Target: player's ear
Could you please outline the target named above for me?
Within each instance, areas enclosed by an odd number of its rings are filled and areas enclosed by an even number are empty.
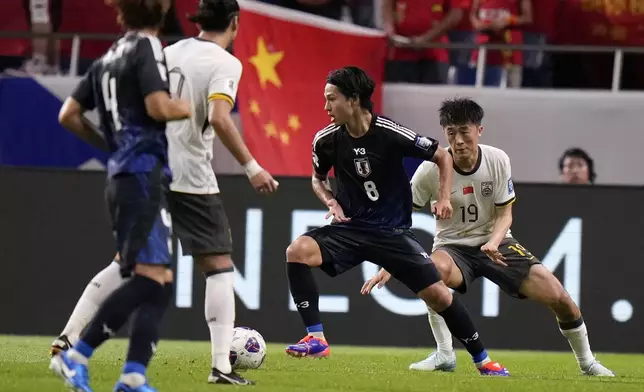
[[[484,128],[483,126],[478,126],[477,132],[478,130],[478,136],[480,137],[482,135]]]
[[[236,34],[239,28],[239,15],[236,15],[232,18],[230,26],[232,32]]]

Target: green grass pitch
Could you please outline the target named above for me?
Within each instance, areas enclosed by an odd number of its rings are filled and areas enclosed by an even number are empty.
[[[476,372],[466,352],[458,351],[458,367],[454,373],[433,373],[409,371],[408,364],[426,357],[428,349],[374,348],[332,346],[331,358],[325,359],[296,359],[285,356],[283,344],[269,344],[267,360],[261,369],[244,372],[245,376],[257,382],[249,391],[278,391],[329,392],[342,390],[360,392],[402,391],[406,392],[451,391],[565,392],[644,391],[644,355],[599,354],[598,359],[618,374],[612,379],[582,377],[571,353],[526,352],[491,350],[492,357],[505,365],[511,373],[509,378],[482,377]],[[34,337],[0,336],[0,392],[63,392],[67,390],[61,381],[49,371],[48,348],[52,338]],[[148,373],[152,385],[162,392],[192,392],[237,389],[241,387],[206,384],[210,362],[210,342],[161,341]],[[91,382],[95,392],[110,392],[121,370],[126,348],[126,340],[108,341],[97,353],[90,364]]]

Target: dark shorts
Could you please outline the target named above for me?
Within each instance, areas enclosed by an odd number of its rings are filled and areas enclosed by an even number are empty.
[[[330,276],[337,276],[366,261],[370,261],[384,268],[405,285],[415,294],[441,280],[437,269],[424,249],[410,230],[406,230],[399,233],[389,233],[337,224],[332,224],[311,230],[303,235],[313,238],[318,244],[321,250],[322,258],[321,269]]]
[[[499,250],[504,257],[507,267],[496,264],[477,246],[446,245],[437,248],[436,250],[442,250],[448,253],[462,272],[463,278],[463,284],[455,289],[461,293],[465,293],[469,284],[480,277],[486,278],[498,285],[505,293],[513,297],[521,299],[527,298],[519,292],[522,283],[527,276],[531,266],[541,262],[514,239],[508,238],[501,242]]]
[[[232,240],[230,227],[221,198],[215,194],[192,194],[170,191],[168,195],[168,204],[173,217],[173,229],[181,244],[184,255],[232,254]]]
[[[122,263],[124,276],[130,274],[135,264],[152,264],[169,265],[171,261],[171,218],[168,212],[165,197],[165,190],[166,180],[162,170],[158,168],[148,173],[122,173],[108,179],[106,190],[106,197],[111,218],[113,231]]]

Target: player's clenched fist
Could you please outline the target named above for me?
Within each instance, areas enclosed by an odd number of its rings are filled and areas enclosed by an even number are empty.
[[[345,216],[342,208],[339,204],[336,199],[332,199],[326,204],[329,210],[325,218],[333,217],[333,222],[346,222],[351,220]]]
[[[451,219],[452,214],[453,210],[449,199],[445,200],[440,200],[432,206],[432,213],[439,219]]]

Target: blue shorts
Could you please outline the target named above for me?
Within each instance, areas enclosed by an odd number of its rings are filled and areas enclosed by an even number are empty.
[[[130,276],[136,264],[171,265],[171,220],[165,197],[167,182],[163,171],[160,167],[148,173],[122,173],[108,179],[106,190],[106,197],[112,222],[113,233],[117,243],[117,249],[121,257],[122,271],[123,276]]]

